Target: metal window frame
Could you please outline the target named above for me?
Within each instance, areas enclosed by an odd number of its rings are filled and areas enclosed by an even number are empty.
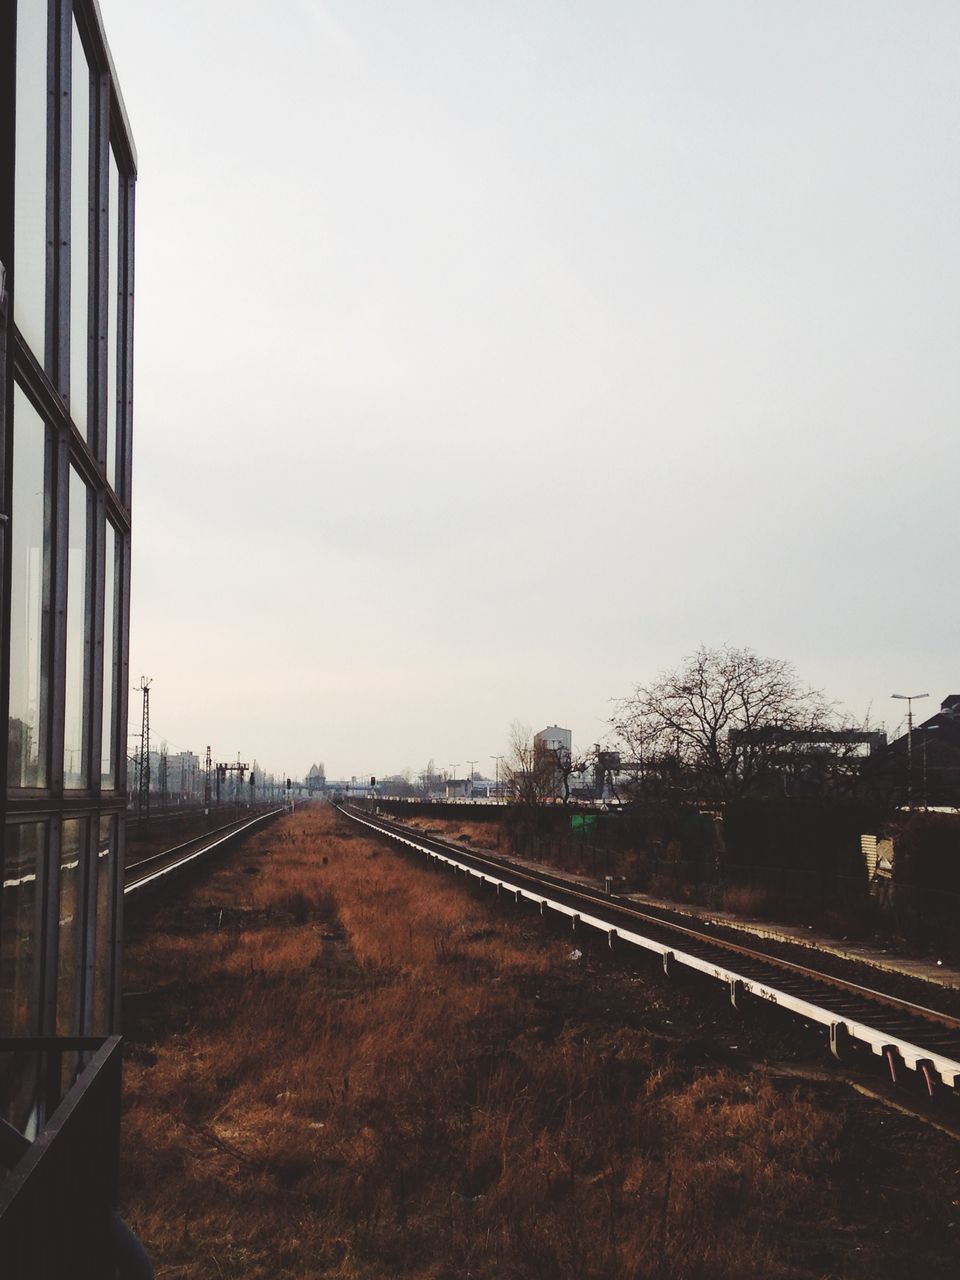
[[[41,788],[6,788],[7,731],[0,732],[0,830],[7,822],[43,822],[45,848],[37,863],[37,930],[34,944],[35,1032],[49,1034],[55,1029],[59,897],[64,821],[83,819],[78,877],[74,1016],[77,1032],[109,1033],[119,1025],[123,849],[125,844],[126,732],[129,681],[135,183],[138,159],[96,0],[47,0],[47,264],[43,366],[12,322],[17,0],[0,6],[0,266],[5,267],[6,295],[0,286],[0,517],[11,513],[14,384],[19,385],[45,423],[45,555],[49,556],[49,619],[41,636],[41,727],[37,749],[44,752],[46,785]],[[84,787],[64,789],[65,715],[70,476],[75,469],[86,487],[86,538],[83,632],[84,632],[83,721]],[[71,249],[75,236],[87,235],[87,414],[83,433],[70,415]],[[73,24],[75,19],[90,79],[89,110],[88,201],[86,227],[71,227]],[[105,927],[109,954],[108,974],[96,975],[98,851],[105,818],[111,824],[108,920]],[[11,634],[10,521],[0,518],[0,667],[9,673]],[[106,558],[108,521],[115,533],[112,664],[104,671]],[[106,978],[104,998],[109,1026],[94,1028],[96,980]],[[116,385],[109,386],[110,308],[116,308]],[[105,745],[113,758],[113,786],[102,787],[100,770]],[[0,681],[0,728],[10,715],[7,680]],[[115,158],[119,183],[115,208],[110,208],[110,159]],[[112,682],[111,715],[103,717],[104,680]],[[110,254],[116,254],[116,297],[110,298]],[[111,400],[117,405],[113,440],[108,439]],[[114,453],[114,484],[109,483],[107,449]]]

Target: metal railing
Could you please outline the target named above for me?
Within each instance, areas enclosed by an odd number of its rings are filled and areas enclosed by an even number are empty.
[[[46,1105],[47,1118],[31,1143],[21,1137],[20,1155],[5,1174],[0,1169],[0,1256],[4,1280],[104,1280],[115,1275],[117,1252],[114,1208],[116,1203],[121,1089],[121,1037],[97,1037],[0,1039],[0,1056],[28,1063],[35,1073],[37,1105]],[[82,1064],[74,1083],[59,1097],[65,1068],[75,1060]],[[5,1125],[7,1154],[16,1146],[19,1135]]]

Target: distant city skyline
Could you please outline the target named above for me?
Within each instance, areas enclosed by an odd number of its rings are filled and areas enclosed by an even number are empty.
[[[480,760],[473,771],[462,761],[445,764],[434,754],[414,765],[409,762],[400,765],[387,763],[379,768],[346,768],[336,772],[325,770],[327,782],[355,780],[360,784],[371,777],[379,779],[399,778],[408,773],[414,782],[423,777],[431,760],[438,776],[460,779],[472,777],[492,782],[496,776],[496,755],[491,754],[489,767]],[[317,763],[317,757],[299,769],[278,768],[253,756],[252,760],[259,773],[282,779],[290,776],[302,782]],[[914,700],[913,722],[915,727],[934,716],[951,694],[935,697],[929,696]],[[195,755],[202,769],[204,748],[179,747],[166,738],[151,737],[151,756],[157,757],[166,750],[173,757],[182,753]],[[602,734],[586,739],[579,739],[573,733],[573,749],[576,754],[589,754],[594,746],[620,742],[616,734],[608,725]],[[907,734],[907,712],[903,711],[896,722],[875,719],[870,721],[870,727],[885,732],[892,741]],[[229,762],[244,753],[219,753],[212,751],[213,762]],[[138,739],[139,734],[131,734],[131,740]],[[506,748],[507,733],[501,746]]]
[[[302,775],[320,757],[332,778],[502,752],[512,722],[569,725],[580,744],[601,740],[612,701],[702,645],[740,645],[793,663],[800,680],[893,732],[903,715],[891,694],[930,690],[923,712],[959,688],[960,597],[954,579],[960,457],[958,97],[954,88],[960,9],[941,1],[855,0],[759,6],[746,0],[543,4],[299,0],[278,10],[241,0],[228,10],[176,1],[100,0],[142,164],[138,188],[131,680],[154,677],[153,722],[176,748],[260,759],[270,771]]]

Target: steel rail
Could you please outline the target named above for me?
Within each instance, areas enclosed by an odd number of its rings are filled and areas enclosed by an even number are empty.
[[[245,821],[235,817],[233,821],[226,823],[195,836],[181,843],[127,864],[125,870],[129,872],[145,866],[158,860],[168,857],[222,832],[227,832],[236,828],[238,823]]]
[[[874,1002],[884,1003],[910,1016],[920,1016],[940,1024],[952,1031],[960,1031],[960,1018],[851,981],[786,959],[776,955],[754,949],[728,938],[703,932],[678,922],[668,908],[661,914],[656,913],[657,909],[642,908],[615,895],[561,875],[529,869],[529,875],[539,883],[555,886],[562,891],[587,899],[636,920],[667,928],[699,942],[705,942],[756,962],[772,964],[804,978],[821,982]],[[427,837],[428,841],[458,854],[462,853],[477,863],[485,863],[510,871],[517,869],[516,863],[486,852],[482,855],[464,850],[448,841]],[[378,822],[395,829],[399,834],[420,835],[417,830],[379,817]]]
[[[768,952],[759,951],[726,937],[705,933],[677,921],[674,913],[667,908],[659,915],[656,908],[642,908],[615,895],[564,876],[530,869],[529,874],[539,883],[553,885],[561,890],[603,905],[637,920],[664,927],[698,941],[702,941],[760,963],[772,963],[801,977],[818,981],[874,1002],[880,1002],[911,1016],[920,1016],[940,1024],[953,1031],[960,1031],[960,1018],[901,998],[784,958]],[[486,852],[482,856],[471,851],[467,856],[474,861],[513,871],[518,864]],[[393,827],[399,834],[420,835],[417,830],[400,823],[378,818],[383,825]],[[467,852],[451,842],[428,837],[428,841],[459,854]]]
[[[172,848],[150,856],[128,866],[125,874],[176,854],[200,842],[200,846],[149,874],[142,875],[125,884],[124,895],[129,894],[180,868],[267,819],[286,811],[282,806],[237,824],[229,824]],[[219,838],[210,839],[211,835]]]
[[[960,1019],[825,974],[607,900],[597,891],[505,865],[497,859],[462,850],[431,837],[411,838],[410,829],[379,819],[375,821],[338,806],[344,816],[421,853],[459,869],[483,882],[515,894],[517,902],[525,900],[568,916],[574,928],[582,923],[605,933],[612,948],[619,940],[659,954],[667,974],[674,966],[687,967],[726,984],[734,1004],[749,994],[827,1028],[832,1052],[839,1058],[848,1042],[858,1042],[886,1060],[895,1081],[898,1062],[923,1076],[930,1091],[936,1075],[947,1087],[960,1088]],[[645,928],[641,934],[632,924]]]

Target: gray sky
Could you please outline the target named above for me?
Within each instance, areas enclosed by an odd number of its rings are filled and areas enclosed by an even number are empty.
[[[703,644],[733,643],[793,662],[803,680],[894,729],[902,714],[890,693],[931,692],[925,712],[958,687],[958,319],[960,291],[957,61],[960,9],[953,0],[591,0],[288,0],[284,3],[99,0],[139,149],[132,673],[153,676],[153,726],[174,746],[252,759],[293,774],[322,759],[330,776],[458,764],[502,751],[510,721],[567,724],[582,745],[603,735],[611,700]]]

